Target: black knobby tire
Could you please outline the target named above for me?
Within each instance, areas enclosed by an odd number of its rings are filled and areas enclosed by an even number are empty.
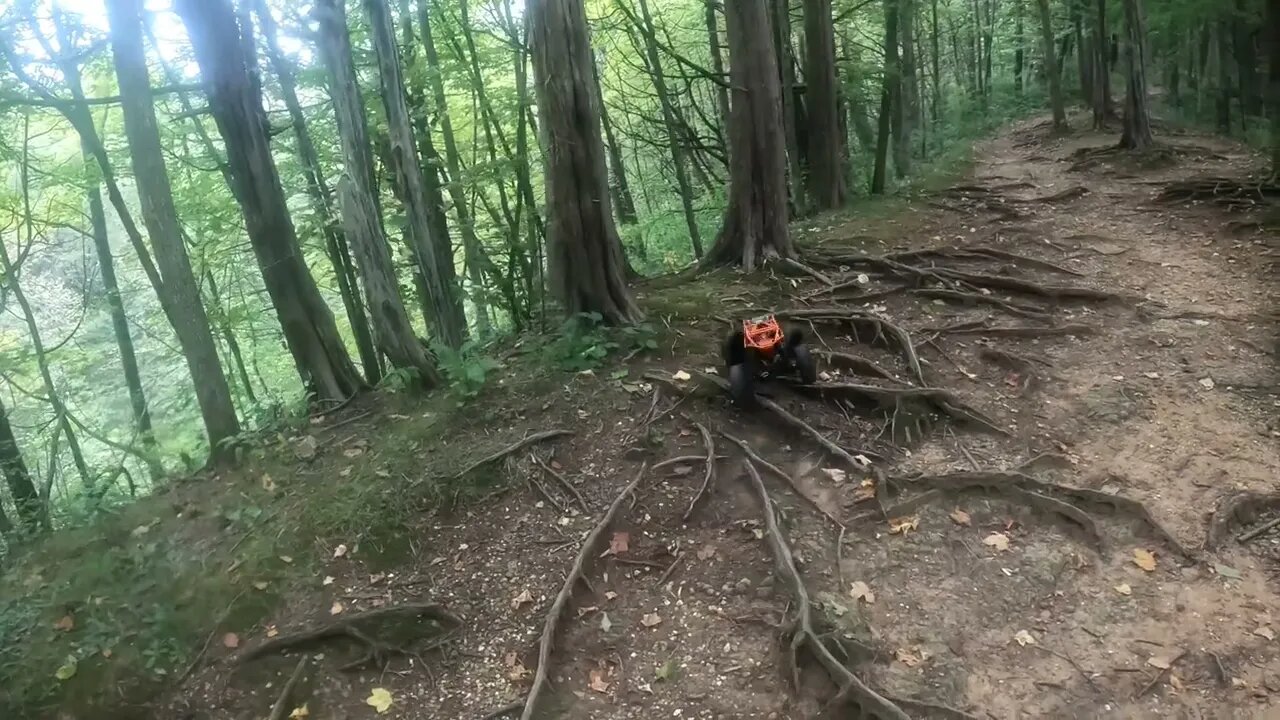
[[[801,382],[805,384],[813,384],[817,382],[817,365],[808,348],[805,345],[799,344],[792,348],[792,359]]]
[[[756,403],[754,388],[754,375],[748,363],[731,365],[728,369],[728,377],[731,398],[736,405],[743,408],[753,408]]]

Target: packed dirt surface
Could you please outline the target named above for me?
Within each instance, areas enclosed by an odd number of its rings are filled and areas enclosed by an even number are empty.
[[[1275,239],[1229,222],[1246,219],[1211,202],[1157,203],[1164,183],[1196,176],[1245,177],[1255,159],[1237,145],[1208,137],[1167,136],[1165,149],[1140,158],[1089,151],[1115,144],[1114,133],[1050,136],[1047,123],[1034,120],[979,148],[973,176],[883,219],[819,218],[797,229],[807,274],[655,280],[639,289],[652,322],[670,328],[658,353],[632,359],[625,379],[613,367],[566,377],[553,392],[507,412],[508,425],[465,440],[477,461],[535,432],[562,429],[571,434],[532,441],[470,472],[507,474],[505,488],[476,506],[423,516],[407,567],[370,568],[358,546],[333,555],[326,582],[297,597],[239,652],[217,646],[158,717],[266,718],[296,667],[300,680],[284,713],[305,702],[311,718],[373,718],[379,689],[390,696],[386,717],[448,719],[516,717],[535,682],[540,692],[536,717],[784,719],[858,716],[928,718],[1259,718],[1280,716],[1280,529],[1238,540],[1280,510],[1280,399],[1276,371]],[[822,379],[813,389],[768,382],[764,408],[736,410],[716,382],[724,321],[761,311],[789,311],[821,361]],[[256,646],[334,623],[355,631],[241,663]],[[404,614],[362,623],[359,613],[413,604]],[[590,548],[581,545],[612,505],[617,512]],[[536,676],[542,638],[549,642],[545,685]],[[340,669],[375,649],[363,670]],[[759,456],[749,468],[737,439]],[[564,613],[550,612],[566,586]],[[377,449],[377,423],[363,426]]]

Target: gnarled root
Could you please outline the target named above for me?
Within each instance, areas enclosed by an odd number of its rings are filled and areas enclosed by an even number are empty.
[[[1280,511],[1280,493],[1260,493],[1244,491],[1232,494],[1219,502],[1208,524],[1204,546],[1207,551],[1216,550],[1231,533],[1233,526],[1256,522],[1263,513]]]
[[[351,670],[370,665],[384,667],[392,656],[399,655],[414,657],[447,641],[453,631],[462,626],[462,621],[442,606],[434,604],[407,604],[380,608],[343,616],[314,629],[277,637],[241,653],[236,662],[245,663],[270,654],[283,652],[337,638],[345,638],[365,647],[365,655],[342,669]],[[435,635],[426,648],[413,649],[404,645],[393,645],[377,637],[376,628],[383,623],[404,620],[416,621],[424,619],[432,623],[431,634]],[[401,628],[390,634],[402,639],[407,633]]]

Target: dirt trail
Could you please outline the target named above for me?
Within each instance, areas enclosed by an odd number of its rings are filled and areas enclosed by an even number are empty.
[[[808,501],[775,476],[764,475],[818,618],[840,649],[868,648],[848,665],[866,684],[897,700],[910,717],[1075,718],[1263,718],[1280,714],[1280,612],[1276,603],[1280,533],[1237,544],[1235,525],[1220,549],[1200,551],[1214,506],[1237,491],[1276,492],[1280,469],[1274,290],[1261,237],[1228,234],[1219,211],[1150,204],[1163,179],[1242,172],[1252,160],[1236,146],[1209,138],[1173,137],[1185,151],[1163,169],[1123,167],[1116,158],[1080,163],[1078,150],[1112,143],[1112,136],[1083,133],[1052,141],[1043,123],[1029,122],[980,148],[973,178],[894,219],[810,228],[808,260],[945,247],[990,248],[997,255],[911,258],[912,267],[970,273],[953,287],[977,288],[970,299],[903,292],[843,296],[842,307],[879,314],[911,332],[928,385],[953,391],[950,403],[830,403],[773,385],[770,396],[841,446],[884,456],[888,483],[829,454],[764,411],[746,414],[688,380],[630,385],[582,374],[529,411],[507,434],[566,426],[575,436],[518,453],[480,472],[509,472],[513,488],[461,517],[424,517],[414,566],[374,580],[356,557],[335,562],[327,591],[298,599],[277,623],[283,634],[326,621],[335,598],[354,610],[408,602],[441,602],[464,622],[444,651],[392,663],[385,672],[340,673],[343,648],[327,648],[309,688],[312,717],[370,717],[369,688],[386,687],[396,699],[388,717],[477,719],[527,693],[545,617],[585,534],[642,464],[708,453],[696,424],[710,429],[718,456],[709,494],[689,512],[707,466],[691,459],[649,474],[607,535],[618,552],[594,560],[560,625],[540,718],[814,718],[838,688],[802,652],[794,686],[783,637],[795,609],[785,578],[775,575],[761,504],[726,433],[744,440],[793,479]],[[814,308],[837,304],[816,280],[774,279],[791,299],[734,278],[718,277],[708,296],[689,303],[698,316],[673,313],[670,357],[649,368],[665,377],[715,366],[719,326],[709,315],[745,313],[747,307]],[[199,718],[263,717],[295,660],[270,656],[230,673],[221,663],[197,674],[171,708]],[[898,380],[870,380],[828,366],[824,382],[871,383],[894,390],[914,384],[900,347],[871,342],[866,326],[816,321],[814,345],[871,359]],[[1022,469],[1040,485],[1021,489],[986,480],[970,491],[922,495],[925,474]],[[986,286],[1012,279],[1114,293],[1110,302],[1011,293]],[[913,529],[895,533],[877,505],[914,499]],[[529,452],[538,452],[582,492],[590,512],[581,512]],[[1004,435],[943,416],[961,401],[989,417]],[[997,338],[989,327],[1068,327],[1073,333]],[[881,267],[862,283],[872,292],[894,288],[904,279]],[[1136,499],[1174,538],[1161,538],[1159,529],[1111,497]],[[854,279],[865,270],[835,262],[824,271]],[[910,699],[947,705],[963,714],[912,704]],[[651,303],[670,291],[653,286]]]

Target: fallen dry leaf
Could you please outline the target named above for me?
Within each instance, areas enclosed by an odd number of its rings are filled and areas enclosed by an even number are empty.
[[[851,584],[850,595],[854,600],[862,600],[869,604],[875,603],[875,597],[874,593],[870,588],[867,583],[861,581],[857,581]]]
[[[74,618],[71,614],[67,614],[54,623],[53,628],[64,632],[70,632],[75,626],[75,622]]]
[[[681,477],[690,475],[694,469],[688,465],[679,464],[672,467],[672,473]]]
[[[589,674],[590,678],[589,685],[590,689],[599,693],[606,693],[610,687],[609,683],[605,680],[605,675],[604,671],[597,669],[592,669]]]
[[[273,638],[279,635],[279,631],[276,625],[272,625],[267,628],[266,633],[266,638]]]
[[[1169,683],[1176,693],[1177,692],[1183,690],[1184,686],[1179,676],[1175,673],[1171,673],[1169,677]]]
[[[529,604],[534,602],[534,599],[530,591],[526,589],[511,601],[511,605],[513,609],[518,609],[524,605]]]
[[[239,647],[240,639],[236,633],[226,633],[223,637],[222,644],[229,649],[234,649]]]
[[[853,503],[858,504],[875,499],[876,495],[876,491],[874,485],[870,486],[861,486],[853,493]]]
[[[687,381],[692,379],[690,374],[683,370],[678,370],[672,376],[674,380],[681,381]]]
[[[309,709],[307,704],[304,704],[296,708],[288,715],[289,720],[302,720],[310,717]]]
[[[346,458],[357,458],[364,454],[365,450],[361,447],[352,447],[344,450],[343,453]]]
[[[971,526],[971,516],[966,512],[957,508],[949,516],[957,525],[964,526]]]
[[[1151,572],[1155,570],[1157,563],[1155,556],[1151,552],[1141,548],[1134,549],[1133,563],[1146,572]]]
[[[265,591],[269,585],[267,581],[256,581],[252,583],[254,588],[260,591]]]
[[[274,493],[277,489],[272,477],[268,474],[264,474],[261,479],[261,485],[264,491],[270,493]]]
[[[600,628],[602,632],[606,633],[610,632],[612,627],[612,623],[607,613],[602,613]]]
[[[376,710],[377,713],[382,714],[387,712],[393,704],[393,698],[390,692],[383,688],[374,688],[365,702]]]
[[[613,591],[608,591],[604,594],[607,600],[613,600],[617,598],[618,594]]]
[[[1253,631],[1253,634],[1268,640],[1275,640],[1275,633],[1268,627],[1262,626]]]
[[[323,586],[327,586],[331,585],[335,582],[335,578],[332,576],[327,576],[323,578],[322,583]]]
[[[338,559],[343,557],[347,555],[348,551],[348,546],[344,544],[340,544],[334,549],[333,556],[334,559]]]
[[[662,622],[662,618],[657,613],[650,613],[643,616],[641,622],[646,627],[654,627]]]
[[[608,553],[616,555],[628,552],[629,548],[629,532],[615,532],[611,539]]]
[[[1035,645],[1037,640],[1026,630],[1024,629],[1019,631],[1014,635],[1014,639],[1020,646]]]
[[[281,561],[287,564],[292,564],[294,561],[294,557],[287,555],[280,555],[279,558]]]
[[[330,611],[329,611],[331,615],[337,615],[343,613],[345,610],[345,606],[339,601],[335,600],[331,606]]]
[[[716,554],[716,548],[712,545],[703,545],[696,553],[697,558],[704,561],[709,559]]]
[[[929,655],[916,646],[912,648],[900,648],[895,651],[895,659],[908,667],[915,667],[923,663]]]
[[[837,468],[823,468],[822,471],[834,484],[842,484],[847,478],[847,473],[845,470]]]
[[[1171,667],[1172,662],[1170,658],[1165,656],[1153,656],[1148,658],[1147,665],[1163,670],[1168,669]]]
[[[983,539],[983,544],[993,548],[1000,552],[1009,550],[1009,537],[1001,533],[992,533]]]
[[[1114,586],[1114,590],[1119,594],[1127,596],[1131,595],[1132,591],[1131,587],[1128,583],[1123,583],[1118,585]]]
[[[919,516],[913,516],[906,518],[895,518],[888,521],[890,526],[889,531],[892,534],[905,534],[911,531],[918,529],[919,523]]]

